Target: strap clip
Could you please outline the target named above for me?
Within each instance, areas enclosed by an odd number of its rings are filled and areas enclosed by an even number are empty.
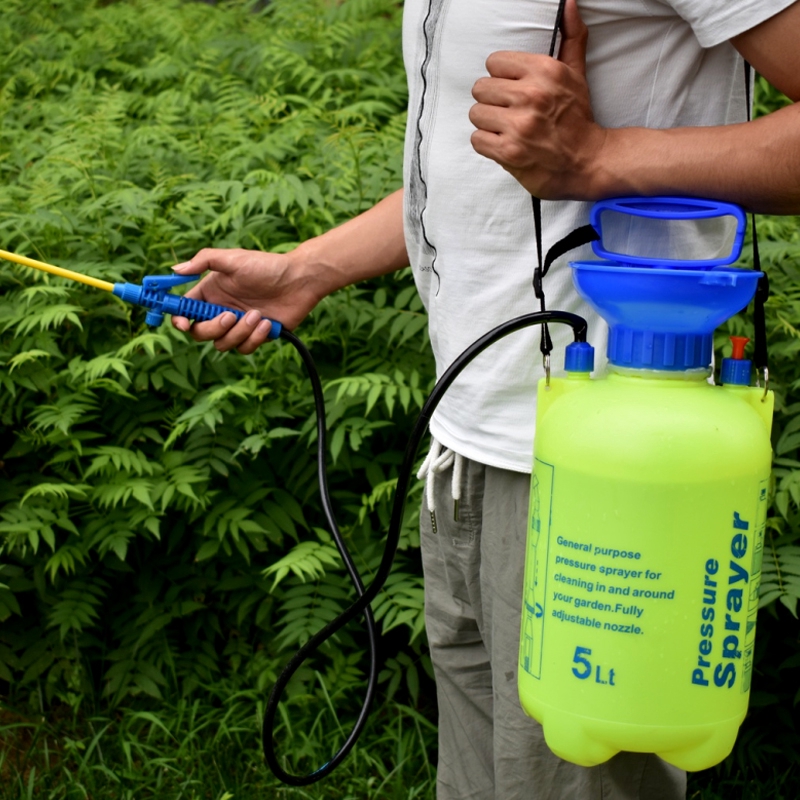
[[[769,388],[769,369],[766,365],[763,368],[764,392],[762,396],[761,402],[765,402],[768,394]],[[756,386],[759,387],[761,386],[761,381],[758,371],[756,374]]]

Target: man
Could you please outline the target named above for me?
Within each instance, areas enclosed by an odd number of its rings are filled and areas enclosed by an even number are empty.
[[[796,213],[800,210],[800,121],[793,106],[746,124],[742,56],[792,99],[800,98],[800,67],[796,44],[800,23],[800,5],[791,0],[589,0],[567,0],[558,61],[547,56],[558,0],[405,0],[404,54],[410,89],[404,191],[396,192],[362,215],[284,255],[206,249],[175,270],[187,275],[213,270],[189,295],[251,311],[237,324],[230,313],[190,328],[187,319],[173,322],[198,340],[215,340],[218,349],[251,353],[266,340],[269,315],[293,329],[323,296],[347,284],[411,264],[430,319],[430,332],[439,374],[473,340],[502,321],[537,308],[530,284],[536,253],[529,195],[545,199],[544,249],[586,220],[588,201],[616,195],[685,194],[733,201],[759,212]],[[440,512],[434,534],[428,507],[422,511],[422,546],[426,583],[426,616],[440,708],[439,800],[510,800],[514,798],[679,798],[685,795],[685,775],[651,755],[624,753],[591,770],[560,761],[545,747],[539,726],[521,713],[516,690],[517,651],[533,421],[538,333],[529,330],[481,355],[452,387],[430,426],[436,440],[459,457],[453,494],[460,497],[458,520],[452,512],[450,466],[429,493]],[[602,350],[603,325],[577,299],[562,259],[547,278],[548,306],[588,316],[593,343]],[[569,334],[553,330],[556,350],[563,348]]]

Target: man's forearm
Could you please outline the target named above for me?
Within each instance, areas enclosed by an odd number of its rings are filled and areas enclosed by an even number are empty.
[[[606,130],[606,139],[596,163],[592,193],[597,198],[629,194],[647,196],[662,194],[676,194],[709,197],[739,203],[749,210],[762,213],[800,214],[800,106],[789,106],[752,122],[734,125],[656,130],[641,128]]]
[[[294,269],[307,275],[314,284],[316,293],[321,298],[340,288],[358,281],[385,274],[405,267],[409,264],[403,232],[403,190],[397,190],[370,209],[340,226],[302,244],[289,254]]]

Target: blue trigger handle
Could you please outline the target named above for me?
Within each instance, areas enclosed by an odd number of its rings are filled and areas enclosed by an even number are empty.
[[[164,315],[183,316],[194,321],[208,321],[227,311],[233,313],[238,321],[244,316],[245,312],[223,306],[172,294],[168,291],[173,287],[197,280],[200,275],[165,275],[161,276],[146,276],[141,285],[129,283],[118,283],[114,285],[113,294],[128,302],[144,307],[149,310],[146,316],[146,325],[157,326],[163,322]],[[272,326],[267,339],[278,339],[282,330],[282,324],[275,320],[269,320]]]

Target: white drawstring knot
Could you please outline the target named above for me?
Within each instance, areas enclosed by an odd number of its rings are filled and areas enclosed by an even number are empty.
[[[434,534],[438,533],[435,511],[435,476],[446,471],[452,464],[451,494],[454,501],[454,520],[458,522],[459,505],[461,489],[461,478],[463,471],[464,457],[443,446],[432,437],[430,450],[417,474],[418,479],[426,481],[426,495],[428,508],[431,516],[432,529]]]

